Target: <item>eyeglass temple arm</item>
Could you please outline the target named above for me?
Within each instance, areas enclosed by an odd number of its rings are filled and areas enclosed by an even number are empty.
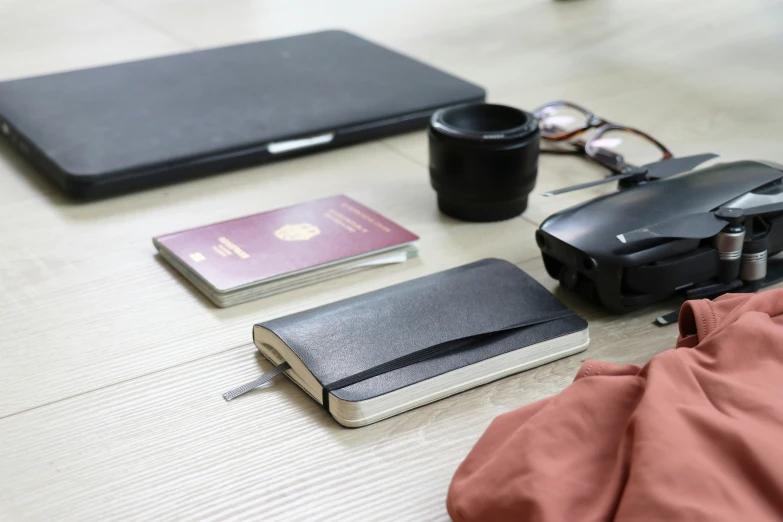
[[[609,122],[598,117],[592,112],[583,107],[573,103],[565,101],[553,101],[536,108],[534,111],[535,116],[541,120],[546,115],[542,113],[548,108],[569,107],[582,113],[585,117],[585,125],[571,131],[566,130],[556,126],[552,126],[557,130],[562,132],[553,136],[546,136],[542,134],[541,138],[551,141],[562,141],[569,140],[590,129],[599,127]]]
[[[624,169],[634,166],[625,161],[623,156],[608,149],[597,147],[594,154],[589,154],[588,157],[615,173],[622,173]]]

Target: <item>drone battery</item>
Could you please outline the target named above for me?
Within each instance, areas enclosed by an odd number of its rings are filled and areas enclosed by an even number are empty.
[[[743,249],[740,275],[740,279],[746,282],[754,282],[762,280],[766,277],[767,269],[767,259],[768,255],[767,248],[767,238],[761,238],[763,239],[746,241]]]
[[[741,260],[745,235],[745,228],[742,226],[731,226],[715,236],[715,248],[718,252],[719,260],[719,277],[722,282],[727,283],[738,278],[740,272]]]

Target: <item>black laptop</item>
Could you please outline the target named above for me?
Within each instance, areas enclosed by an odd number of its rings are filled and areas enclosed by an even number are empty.
[[[67,193],[76,197],[96,197],[217,172],[422,127],[438,107],[484,100],[484,89],[341,30],[324,32],[238,45],[0,83],[0,135]]]

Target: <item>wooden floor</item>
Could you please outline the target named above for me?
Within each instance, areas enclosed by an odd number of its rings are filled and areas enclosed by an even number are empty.
[[[207,519],[302,520],[444,520],[444,498],[454,470],[494,417],[567,387],[584,358],[641,363],[673,345],[677,328],[656,328],[651,322],[668,304],[618,318],[558,290],[543,270],[532,233],[548,214],[611,188],[606,187],[546,200],[540,192],[604,175],[601,170],[573,157],[542,157],[537,187],[525,216],[496,224],[465,224],[439,215],[428,181],[425,133],[417,132],[321,154],[87,204],[68,202],[2,144],[0,151],[0,520],[168,520]],[[777,1],[587,0],[431,0],[300,2],[288,0],[75,0],[48,2],[0,0],[0,80],[336,27],[348,29],[486,86],[490,100],[529,109],[552,99],[573,99],[608,119],[645,129],[680,155],[713,151],[730,160],[753,158],[782,161],[783,103],[783,4]],[[357,430],[343,429],[286,379],[229,404],[219,394],[252,378],[264,367],[250,342],[253,323],[491,256],[518,263],[591,321],[592,344],[584,353]],[[227,309],[215,309],[155,256],[151,236],[342,192],[394,219],[422,236],[420,258],[403,266],[383,268]]]

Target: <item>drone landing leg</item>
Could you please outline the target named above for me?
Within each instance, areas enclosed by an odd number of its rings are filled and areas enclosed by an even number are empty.
[[[713,298],[726,293],[738,291],[743,285],[742,281],[736,279],[728,283],[712,282],[703,284],[686,290],[685,295],[685,300],[709,298]],[[655,318],[655,323],[660,326],[664,326],[678,322],[679,314],[679,309]]]
[[[783,259],[769,259],[767,262],[767,274],[763,280],[743,285],[737,292],[744,292],[751,293],[783,281]]]
[[[750,283],[743,283],[738,280],[727,285],[719,284],[711,284],[692,289],[686,292],[686,299],[713,298],[717,297],[726,293],[754,293],[759,290],[783,281],[783,259],[769,259],[767,266],[767,275],[763,280]],[[679,309],[663,315],[656,318],[655,323],[660,326],[664,326],[678,322],[679,314]]]

